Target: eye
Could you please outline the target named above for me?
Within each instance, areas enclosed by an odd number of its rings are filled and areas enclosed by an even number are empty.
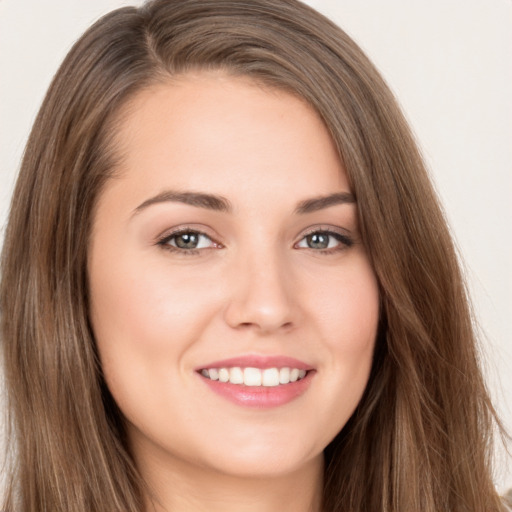
[[[163,237],[162,239],[158,241],[158,245],[162,246],[167,249],[171,250],[187,252],[215,247],[219,247],[220,246],[207,235],[198,231],[187,229],[172,233]]]
[[[296,247],[328,252],[345,249],[344,248],[354,245],[352,239],[343,234],[327,230],[318,230],[310,233],[303,237],[296,245]]]

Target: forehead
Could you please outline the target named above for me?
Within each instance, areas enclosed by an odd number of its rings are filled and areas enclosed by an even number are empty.
[[[121,155],[120,182],[130,180],[138,193],[155,194],[170,186],[174,189],[205,190],[224,195],[231,193],[255,193],[264,186],[268,196],[294,194],[299,196],[324,195],[336,191],[349,189],[341,161],[327,129],[318,115],[304,100],[284,91],[261,86],[244,77],[234,77],[219,73],[202,72],[182,76],[169,82],[156,84],[138,93],[126,106],[120,116],[116,136],[116,146]]]

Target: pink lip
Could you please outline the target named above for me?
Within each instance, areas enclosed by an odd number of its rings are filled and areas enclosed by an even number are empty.
[[[236,405],[255,408],[272,408],[284,405],[298,398],[306,392],[310,385],[316,372],[310,365],[296,359],[284,356],[261,356],[251,355],[238,357],[212,362],[197,368],[197,375],[212,391]],[[257,386],[248,386],[237,384],[226,383],[211,380],[201,375],[201,369],[214,368],[228,368],[237,366],[242,368],[249,367],[262,369],[275,367],[279,368],[286,367],[309,370],[304,378],[295,382],[273,387]]]
[[[212,362],[196,368],[196,372],[202,369],[215,368],[246,367],[250,367],[262,369],[278,367],[277,368],[287,367],[308,370],[314,369],[312,366],[304,362],[294,358],[286,356],[272,356],[250,355],[246,355]]]

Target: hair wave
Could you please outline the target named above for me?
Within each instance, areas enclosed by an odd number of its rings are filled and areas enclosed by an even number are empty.
[[[305,99],[320,114],[339,151],[357,201],[362,236],[380,285],[381,319],[370,381],[354,416],[326,449],[324,511],[501,511],[491,476],[492,430],[499,423],[484,384],[467,294],[450,234],[413,137],[389,89],[367,57],[341,29],[310,8],[294,0],[155,0],[139,8],[127,7],[111,12],[90,28],[73,47],[54,78],[30,134],[14,194],[2,253],[0,297],[2,347],[15,458],[4,509],[28,512],[143,511],[143,486],[126,444],[121,416],[104,383],[88,315],[87,250],[95,204],[105,181],[114,177],[119,156],[113,138],[123,107],[140,90],[188,71],[219,69],[236,76],[246,76],[266,86],[280,88]]]

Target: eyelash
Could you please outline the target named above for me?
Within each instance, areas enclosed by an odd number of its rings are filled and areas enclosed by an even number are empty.
[[[165,250],[184,255],[197,255],[203,250],[213,248],[223,248],[222,244],[216,242],[207,234],[199,230],[185,227],[166,234],[157,240],[156,244]],[[353,246],[354,240],[347,235],[328,229],[316,228],[305,233],[299,241],[294,244],[294,248],[298,248],[298,244],[308,237],[314,235],[326,235],[333,238],[339,242],[339,245],[331,248],[319,249],[307,248],[317,254],[328,255],[342,251]],[[213,243],[213,247],[186,249],[177,247],[170,245],[170,241],[183,234],[192,234],[207,238]]]
[[[170,233],[165,234],[164,236],[157,240],[157,245],[161,247],[165,250],[183,255],[194,255],[199,254],[201,250],[212,248],[223,248],[222,244],[215,242],[210,236],[203,232],[197,229],[190,228],[184,227]],[[205,237],[207,238],[214,244],[213,247],[203,248],[185,249],[177,247],[170,245],[170,241],[176,238],[181,235],[185,235],[186,234],[192,234]]]
[[[346,250],[354,245],[354,240],[347,235],[333,230],[328,228],[324,228],[324,229],[316,227],[317,228],[312,229],[304,234],[299,242],[293,245],[295,247],[301,242],[308,237],[314,235],[326,235],[333,238],[340,244],[331,248],[319,249],[315,249],[309,248],[310,250],[315,252],[315,254],[324,255],[326,256]]]

